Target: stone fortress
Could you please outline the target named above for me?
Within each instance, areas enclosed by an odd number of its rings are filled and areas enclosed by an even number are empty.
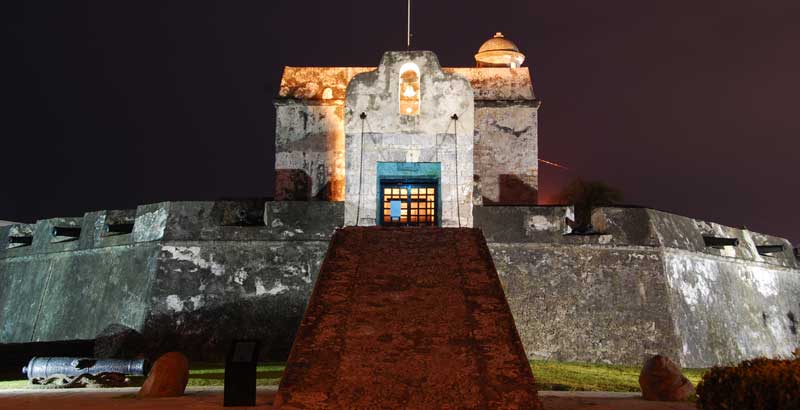
[[[797,329],[800,312],[800,265],[795,248],[785,239],[645,208],[607,207],[595,209],[591,218],[597,233],[582,236],[571,232],[572,206],[537,206],[538,166],[537,100],[524,58],[515,45],[499,33],[480,47],[474,68],[443,68],[432,51],[387,51],[377,67],[286,67],[276,101],[276,175],[274,200],[156,203],[129,210],[95,211],[76,218],[57,218],[0,227],[0,344],[84,340],[127,329],[141,340],[140,350],[152,355],[177,348],[197,360],[221,360],[231,340],[245,337],[262,339],[265,349],[261,360],[285,360],[334,231],[340,226],[473,227],[483,230],[527,355],[531,358],[635,364],[654,353],[669,355],[684,366],[702,367],[760,356],[789,356],[800,342]],[[386,254],[387,263],[403,263]]]

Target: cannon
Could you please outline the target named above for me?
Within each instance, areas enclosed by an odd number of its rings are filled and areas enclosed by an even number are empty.
[[[78,238],[80,237],[81,229],[80,227],[62,227],[56,226],[52,228],[52,235],[56,237],[67,237]]]
[[[241,207],[234,210],[232,220],[229,226],[264,226],[263,209],[255,208],[247,208]]]
[[[31,236],[9,236],[8,239],[9,243],[12,244],[23,246],[28,246],[32,244],[33,242],[33,237]]]
[[[131,376],[145,376],[149,370],[149,363],[146,359],[129,360],[62,357],[33,357],[22,370],[30,382],[36,384],[48,384],[43,382],[57,377],[68,381],[85,375],[96,376],[103,374],[112,373]]]
[[[105,225],[105,233],[108,235],[121,235],[128,234],[132,233],[134,227],[134,223],[109,223]]]
[[[703,239],[706,247],[714,247],[719,248],[729,246],[739,246],[739,238],[729,238],[709,236],[703,236]]]
[[[784,252],[785,248],[783,244],[776,245],[757,245],[756,247],[759,254],[765,255]]]

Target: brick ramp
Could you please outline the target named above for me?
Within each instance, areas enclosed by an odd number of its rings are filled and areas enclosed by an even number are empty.
[[[333,238],[290,354],[274,406],[279,409],[540,409],[531,371],[483,235],[478,229],[352,227],[338,230]]]

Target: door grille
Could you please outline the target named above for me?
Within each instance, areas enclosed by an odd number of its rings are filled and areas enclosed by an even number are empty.
[[[382,184],[381,191],[382,214],[381,223],[386,226],[436,226],[436,186],[432,183],[401,183]]]

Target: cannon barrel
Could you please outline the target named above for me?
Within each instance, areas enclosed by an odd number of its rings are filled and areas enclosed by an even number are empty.
[[[739,238],[729,238],[709,236],[703,236],[705,246],[712,247],[739,246]]]
[[[237,208],[234,213],[234,222],[230,225],[235,226],[264,226],[263,213],[263,209]]]
[[[777,245],[760,245],[756,246],[757,250],[759,254],[768,254],[784,252],[785,248],[783,244],[779,244]]]
[[[8,239],[9,243],[16,244],[31,245],[33,241],[33,237],[31,236],[9,236]]]
[[[53,227],[52,232],[53,236],[60,237],[58,236],[65,237],[71,237],[76,238],[80,237],[81,227],[61,227],[55,226],[57,227]]]
[[[129,234],[133,231],[134,225],[133,223],[117,223],[113,224],[105,224],[105,232],[113,234]]]
[[[50,378],[55,375],[62,375],[70,377],[80,376],[84,374],[97,375],[101,373],[117,373],[134,376],[145,376],[149,370],[149,363],[144,359],[131,360],[111,359],[78,358],[72,357],[34,357],[29,362],[22,370],[29,380]]]

